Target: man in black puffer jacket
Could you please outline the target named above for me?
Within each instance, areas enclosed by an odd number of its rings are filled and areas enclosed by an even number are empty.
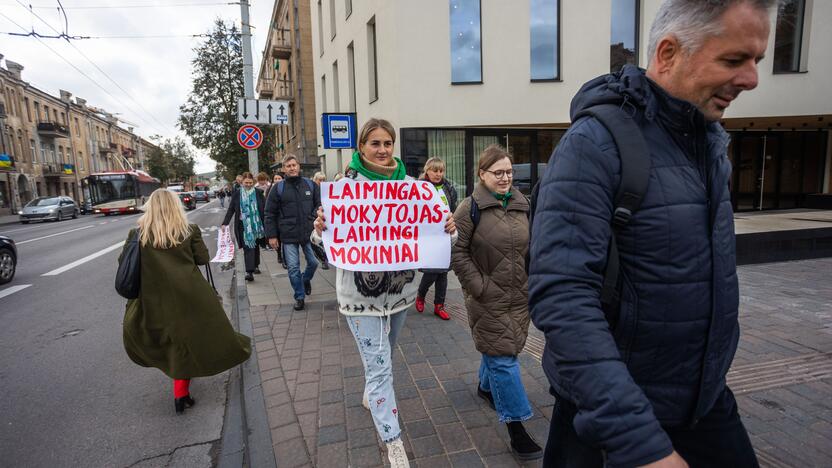
[[[272,248],[277,249],[279,244],[283,251],[283,258],[287,265],[290,282],[294,290],[295,310],[302,310],[305,306],[305,297],[311,293],[311,282],[318,264],[311,246],[310,238],[320,201],[320,191],[317,185],[308,178],[300,176],[300,166],[296,156],[289,154],[283,158],[282,165],[285,175],[284,180],[276,184],[270,189],[265,209],[265,234]],[[302,275],[300,271],[300,254],[301,250],[306,258],[306,268]]]
[[[546,335],[543,366],[557,399],[544,461],[546,467],[701,466],[756,467],[757,461],[725,379],[738,343],[739,329],[734,224],[729,188],[731,166],[726,154],[729,138],[718,122],[727,106],[741,92],[757,86],[757,63],[766,51],[773,0],[666,0],[660,8],[651,32],[647,73],[632,66],[586,83],[572,101],[571,115],[600,104],[616,104],[632,117],[646,140],[651,167],[642,205],[616,235],[611,226],[622,166],[618,149],[608,130],[594,116],[577,118],[562,139],[541,182],[533,226],[529,288],[532,320]],[[606,316],[599,298],[612,235],[617,238],[621,278],[618,305]]]

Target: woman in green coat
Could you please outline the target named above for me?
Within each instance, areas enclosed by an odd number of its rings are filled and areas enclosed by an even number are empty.
[[[141,253],[141,287],[139,297],[128,301],[123,324],[123,339],[126,352],[132,361],[143,367],[156,367],[174,380],[175,411],[180,414],[195,403],[188,390],[191,378],[215,375],[244,362],[251,354],[250,338],[235,332],[213,290],[200,271],[198,265],[207,265],[210,258],[198,225],[188,223],[184,210],[176,194],[165,189],[158,189],[152,193],[144,209],[145,213],[138,219],[138,228],[130,231],[128,239],[138,235]]]

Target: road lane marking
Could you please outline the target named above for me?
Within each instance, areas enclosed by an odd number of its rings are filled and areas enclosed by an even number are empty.
[[[53,234],[33,239],[26,240],[24,241],[16,242],[16,245],[22,245],[27,243],[36,241],[53,237],[73,232],[91,228],[94,226],[88,225],[83,227],[74,229]]]
[[[58,275],[69,270],[92,260],[106,254],[123,246],[125,241],[121,241],[100,251],[82,258],[64,266],[43,274],[40,276],[53,276]]]
[[[0,291],[0,298],[2,298],[10,295],[32,286],[32,284],[26,284],[22,285],[12,286],[11,287],[1,290]]]

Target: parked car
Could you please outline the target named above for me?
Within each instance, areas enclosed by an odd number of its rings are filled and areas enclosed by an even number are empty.
[[[77,218],[79,213],[79,208],[71,198],[63,196],[56,196],[52,197],[39,197],[26,204],[19,214],[20,223],[27,224],[31,221],[44,221],[49,220],[60,221],[66,218]]]
[[[179,196],[186,210],[192,210],[196,208],[196,200],[194,196],[189,192],[178,192]]]
[[[193,192],[192,192],[197,203],[198,202],[209,202],[210,200],[209,193],[206,191],[202,190],[198,190]]]
[[[0,284],[5,284],[11,281],[14,277],[16,269],[17,255],[16,247],[14,241],[8,237],[4,236],[0,236]]]

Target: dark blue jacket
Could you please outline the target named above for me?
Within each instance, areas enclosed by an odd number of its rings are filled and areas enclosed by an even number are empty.
[[[725,388],[725,378],[736,349],[739,333],[734,224],[728,184],[732,168],[727,157],[728,135],[719,124],[706,122],[703,115],[690,103],[671,97],[636,68],[629,66],[619,73],[588,81],[572,101],[571,115],[599,103],[618,103],[635,117],[649,147],[652,166],[647,193],[641,206],[618,238],[623,277],[620,306],[608,324],[599,299],[611,232],[614,195],[620,182],[620,161],[617,148],[608,131],[593,117],[575,120],[556,149],[541,183],[532,236],[529,299],[533,322],[547,336],[542,365],[556,393],[578,406],[573,423],[581,439],[606,451],[609,466],[631,466],[655,461],[671,453],[671,443],[661,426],[671,427],[695,424]]]

